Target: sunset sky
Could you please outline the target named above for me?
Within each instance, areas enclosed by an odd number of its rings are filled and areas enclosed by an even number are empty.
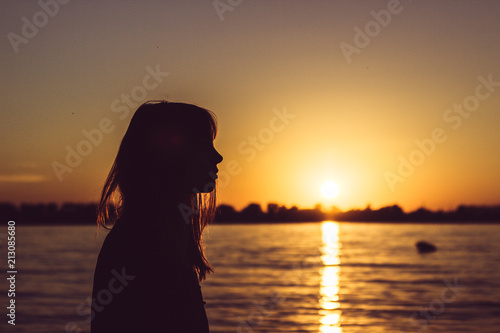
[[[500,2],[490,1],[210,1],[3,1],[1,5],[0,148],[0,201],[21,202],[96,201],[135,107],[149,98],[193,103],[216,112],[220,130],[215,144],[222,155],[219,201],[241,208],[251,202],[312,207],[318,203],[344,209],[399,204],[407,211],[423,206],[433,209],[453,209],[460,204],[500,204]],[[338,184],[338,196],[327,200],[319,189],[327,180]],[[69,150],[87,154],[80,159],[67,157]],[[103,136],[94,135],[91,146],[85,134],[98,132]]]

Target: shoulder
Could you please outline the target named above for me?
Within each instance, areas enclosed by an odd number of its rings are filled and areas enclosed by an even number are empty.
[[[112,267],[127,265],[132,270],[136,270],[146,272],[152,270],[158,272],[162,270],[170,268],[173,272],[178,271],[179,265],[182,265],[179,252],[180,251],[177,236],[164,228],[147,225],[147,220],[142,227],[140,223],[117,223],[105,238],[101,250],[99,254],[97,266],[108,269]]]

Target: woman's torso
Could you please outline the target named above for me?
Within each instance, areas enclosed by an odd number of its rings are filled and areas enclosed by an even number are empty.
[[[144,228],[137,228],[131,225],[117,223],[106,237],[99,255],[94,277],[94,285],[92,297],[92,316],[91,329],[92,333],[109,332],[146,332],[152,330],[156,332],[191,333],[204,333],[209,331],[201,290],[196,275],[192,269],[181,261],[172,249],[168,247],[168,235],[164,229]]]

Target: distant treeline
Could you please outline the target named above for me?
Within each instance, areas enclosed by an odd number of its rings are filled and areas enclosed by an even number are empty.
[[[432,211],[422,208],[406,213],[397,205],[389,206],[374,210],[369,207],[362,209],[355,209],[343,212],[336,209],[329,213],[325,213],[319,205],[312,209],[300,209],[295,206],[290,208],[272,203],[268,204],[265,212],[259,204],[252,203],[239,211],[231,206],[224,204],[218,206],[216,218],[216,223],[257,223],[280,222],[313,222],[327,220],[362,222],[462,222],[466,223],[475,222],[500,222],[500,206],[475,206],[459,205],[455,211]],[[59,206],[55,203],[33,204],[24,203],[19,206],[9,203],[0,203],[0,218],[4,221],[14,220],[18,225],[27,224],[52,224],[57,225],[82,224],[95,225],[97,204],[93,203],[84,204],[80,203],[65,203]]]
[[[333,209],[333,212],[327,213],[323,212],[320,205],[313,209],[300,209],[296,206],[289,208],[275,204],[267,204],[267,212],[264,212],[259,204],[252,203],[240,211],[236,211],[232,206],[226,205],[220,205],[218,208],[218,214],[216,220],[222,223],[227,222],[298,222],[331,220],[340,221],[363,222],[500,222],[500,206],[472,206],[460,205],[455,211],[432,211],[422,208],[412,212],[406,213],[397,205],[383,207],[373,211],[369,206],[363,210],[355,209],[343,212],[337,209]]]

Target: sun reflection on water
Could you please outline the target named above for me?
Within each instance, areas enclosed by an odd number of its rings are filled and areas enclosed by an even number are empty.
[[[339,223],[330,221],[326,221],[322,223],[322,236],[321,259],[324,266],[321,271],[320,301],[320,325],[319,332],[324,333],[342,333],[341,323],[342,321],[339,299],[340,279],[340,251],[341,245],[339,239]]]

